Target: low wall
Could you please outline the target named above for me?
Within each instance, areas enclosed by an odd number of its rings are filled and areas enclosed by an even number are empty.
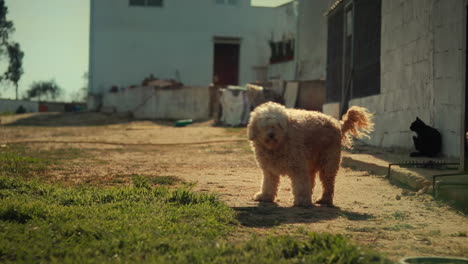
[[[130,88],[116,92],[103,94],[102,99],[102,105],[101,110],[105,112],[132,113],[134,117],[145,119],[163,119],[171,120],[186,119],[203,120],[209,118],[209,104],[210,98],[209,87],[191,87],[186,86],[179,88],[170,88],[166,89],[151,87],[140,87]]]
[[[38,112],[39,106],[38,102],[22,100],[21,100],[0,99],[0,113],[3,112],[11,112],[15,113],[17,109],[21,106],[23,106],[26,110],[26,112]]]

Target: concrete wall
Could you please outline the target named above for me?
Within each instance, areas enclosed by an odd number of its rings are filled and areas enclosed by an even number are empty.
[[[297,53],[298,63],[297,76],[298,80],[326,80],[327,30],[327,16],[325,16],[326,12],[329,8],[332,1],[322,1],[299,1],[298,17],[299,21],[297,42]]]
[[[293,2],[274,8],[275,15],[274,26],[274,31],[272,31],[270,40],[275,41],[280,41],[289,38],[294,38],[297,42],[297,27],[298,9],[297,2]],[[295,55],[294,60],[279,63],[269,64],[268,69],[268,79],[291,80],[295,80],[295,75],[297,52],[297,43],[295,43]],[[268,47],[269,54],[270,56],[270,48]]]
[[[436,127],[443,135],[443,154],[450,156],[459,156],[460,152],[461,111],[461,99],[464,87],[465,53],[464,39],[465,31],[465,16],[466,0],[445,1],[431,0],[423,1],[403,0],[399,1],[389,0],[382,0],[381,69],[381,94],[352,100],[350,105],[359,105],[367,107],[375,113],[376,129],[368,143],[374,145],[387,147],[394,146],[409,148],[413,148],[412,133],[409,129],[410,124],[418,116],[429,125]]]
[[[207,86],[212,82],[214,37],[236,37],[241,39],[240,49],[240,85],[255,80],[254,66],[268,66],[269,55],[268,42],[276,31],[275,27],[288,22],[281,22],[273,8],[255,7],[250,6],[250,1],[239,0],[237,5],[217,4],[215,0],[178,0],[164,1],[163,8],[151,7],[130,7],[127,0],[100,0],[91,2],[90,59],[90,94],[97,94],[108,90],[113,84],[124,87],[140,83],[143,78],[152,73],[158,78],[175,78],[188,85]]]
[[[465,17],[467,2],[466,0],[450,1],[435,1],[434,6],[433,20],[434,40],[434,102],[435,106],[433,110],[434,125],[439,129],[443,137],[443,149],[446,153],[458,156],[457,154],[463,150],[463,146],[460,141],[462,137],[462,118],[467,118],[462,115],[464,103],[465,75],[466,46],[465,42],[466,36],[466,17]]]
[[[103,111],[123,113],[132,113],[134,117],[145,119],[165,119],[172,120],[185,119],[204,120],[209,118],[209,87],[186,87],[175,89],[164,89],[149,87],[136,87],[127,89],[114,93],[104,93],[102,99],[102,107]]]
[[[333,1],[296,1],[276,8],[276,12],[278,13],[279,21],[288,21],[282,27],[277,25],[277,32],[283,32],[280,34],[274,33],[275,41],[281,40],[282,36],[295,36],[295,57],[293,61],[286,62],[282,63],[270,64],[268,71],[268,77],[271,79],[294,80],[325,80],[326,74],[327,17],[325,15]]]
[[[23,106],[26,110],[28,112],[38,112],[39,107],[39,103],[34,101],[18,100],[0,99],[0,112],[11,112],[15,113],[18,108],[18,107]]]

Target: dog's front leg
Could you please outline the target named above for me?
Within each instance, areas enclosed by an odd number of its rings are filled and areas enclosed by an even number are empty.
[[[268,202],[273,202],[275,197],[276,197],[277,192],[279,183],[279,175],[273,173],[269,171],[264,170],[263,173],[263,179],[261,189],[261,191],[256,194],[255,193],[254,199],[255,201]]]
[[[312,207],[311,194],[312,196],[311,189],[311,183],[310,178],[306,170],[299,170],[291,175],[290,176],[292,184],[292,190],[294,198],[294,206],[303,207]]]

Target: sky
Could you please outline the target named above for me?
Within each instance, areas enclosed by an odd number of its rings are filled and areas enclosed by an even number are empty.
[[[66,101],[70,101],[78,90],[86,84],[82,76],[88,71],[89,51],[89,0],[5,0],[8,10],[7,19],[13,21],[16,30],[10,38],[19,43],[25,54],[23,60],[23,67],[24,73],[19,82],[19,91],[20,97],[30,87],[33,82],[53,80],[64,90],[64,94],[58,99]],[[9,86],[2,84],[0,88],[0,98],[7,98],[14,99],[15,95],[14,85]],[[292,0],[252,0],[252,5],[269,6],[275,6],[283,4]]]
[[[54,79],[58,85],[64,89],[66,95],[60,99],[70,101],[72,95],[84,85],[83,74],[88,71],[89,51],[89,0],[4,0],[8,9],[7,19],[13,21],[16,30],[10,38],[19,43],[25,54],[23,60],[24,73],[19,82],[19,95],[23,93],[36,81],[46,81]],[[0,98],[15,98],[14,86],[8,87],[2,85],[0,89]]]

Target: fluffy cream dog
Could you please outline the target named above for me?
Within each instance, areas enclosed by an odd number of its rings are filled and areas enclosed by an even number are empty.
[[[288,175],[292,183],[292,191],[294,198],[294,206],[308,207],[312,205],[312,192],[315,182],[315,176],[317,172],[323,185],[323,195],[316,203],[332,206],[333,202],[335,180],[340,164],[342,146],[352,147],[352,137],[361,138],[373,130],[372,115],[364,107],[351,106],[340,122],[332,117],[319,112],[294,109],[287,109],[278,103],[268,102],[257,107],[251,114],[248,126],[248,136],[256,156],[257,163],[263,172],[263,179],[260,191],[254,197],[255,201],[273,202],[277,193],[280,175]]]

